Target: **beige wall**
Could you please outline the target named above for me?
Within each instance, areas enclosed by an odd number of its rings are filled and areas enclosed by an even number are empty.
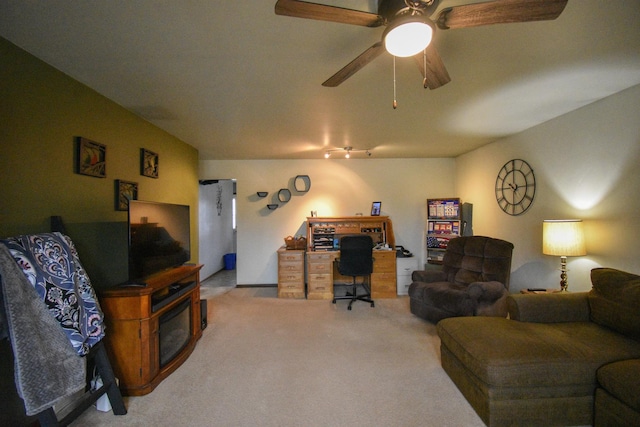
[[[238,178],[238,280],[240,284],[271,284],[277,281],[276,251],[285,236],[304,232],[304,221],[312,209],[322,216],[352,215],[357,212],[367,213],[372,200],[383,201],[383,213],[392,217],[397,242],[415,253],[423,263],[425,259],[423,235],[426,216],[425,198],[457,196],[473,205],[473,229],[475,234],[492,236],[511,241],[515,244],[511,292],[530,287],[559,288],[559,258],[541,254],[542,220],[548,219],[582,218],[585,223],[588,256],[569,259],[569,288],[575,291],[590,289],[589,273],[592,268],[604,266],[639,272],[640,245],[640,198],[637,190],[640,186],[640,124],[637,120],[637,112],[640,108],[640,85],[538,126],[513,137],[498,141],[454,159],[377,159],[274,161],[202,161],[199,166],[201,179]],[[534,168],[538,185],[533,205],[524,215],[513,217],[501,212],[495,200],[495,178],[501,166],[513,157],[527,160]],[[311,191],[303,195],[294,195],[289,203],[272,212],[265,208],[279,188],[292,188],[292,178],[299,174],[308,174],[312,181]],[[255,191],[270,191],[267,199],[257,200]]]
[[[427,197],[452,197],[454,190],[454,159],[377,159],[373,158],[341,160],[335,159],[260,161],[200,161],[200,178],[207,179],[237,178],[237,275],[239,284],[277,284],[277,265],[276,250],[284,244],[284,237],[305,232],[305,222],[311,211],[316,210],[319,216],[349,216],[360,212],[369,215],[372,201],[382,201],[382,215],[389,215],[392,220],[397,244],[403,245],[423,260],[423,233]],[[292,200],[272,212],[266,209],[266,205],[273,202],[278,190],[282,188],[293,189],[292,181],[295,176],[307,174],[311,180],[310,192],[297,195],[292,191]],[[264,199],[257,199],[256,191],[268,191],[269,195]]]
[[[0,38],[0,237],[48,230],[50,215],[60,215],[66,223],[121,223],[127,220],[127,213],[114,210],[114,179],[138,182],[140,199],[191,205],[192,260],[198,260],[198,175],[198,154],[197,150],[127,111],[123,108],[16,47],[5,40]],[[107,178],[95,178],[74,173],[74,138],[78,136],[83,136],[107,146]],[[159,154],[159,179],[141,177],[139,149],[143,147]]]
[[[556,287],[558,259],[541,254],[541,220],[575,217],[585,219],[588,256],[570,260],[570,290],[589,289],[589,270],[596,266],[609,266],[638,272],[640,225],[640,170],[640,122],[636,119],[640,104],[640,87],[636,87],[455,159],[374,159],[275,161],[202,161],[198,171],[198,153],[194,148],[160,130],[74,80],[0,39],[0,201],[0,236],[47,230],[50,215],[61,215],[67,223],[123,223],[127,213],[114,211],[114,179],[139,182],[139,199],[191,205],[193,260],[198,261],[198,179],[233,178],[238,179],[238,279],[241,284],[274,283],[278,280],[275,253],[285,236],[304,232],[304,221],[312,209],[327,217],[369,212],[371,200],[383,201],[383,212],[393,219],[397,242],[415,253],[424,262],[423,236],[426,198],[458,196],[474,205],[474,233],[501,237],[515,244],[512,291],[531,286]],[[528,160],[536,171],[538,188],[532,209],[520,217],[511,217],[499,211],[494,196],[495,177],[501,165],[513,157]],[[100,179],[74,174],[73,160],[75,136],[83,136],[107,145],[107,179]],[[290,202],[274,211],[266,211],[266,205],[280,188],[292,188],[292,178],[299,174],[308,174],[313,182],[309,193],[293,196]],[[139,150],[142,146],[160,154],[160,179],[139,176]],[[256,200],[255,191],[270,192],[267,200]]]
[[[518,134],[456,158],[457,194],[466,201],[474,204],[474,232],[506,239],[515,244],[511,292],[528,287],[559,288],[559,258],[542,254],[542,223],[544,219],[559,219],[580,218],[584,220],[588,256],[569,258],[569,290],[590,290],[589,272],[593,267],[604,266],[640,273],[640,154],[640,122],[637,115],[640,110],[640,85],[632,88]],[[502,213],[495,200],[494,187],[497,173],[503,164],[513,158],[520,158],[529,162],[535,172],[537,184],[535,199],[529,211],[520,216],[513,217]]]

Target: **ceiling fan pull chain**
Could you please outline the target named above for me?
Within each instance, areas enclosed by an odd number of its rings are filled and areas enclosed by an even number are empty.
[[[393,56],[393,109],[397,109],[396,89],[396,58],[397,57]]]
[[[427,80],[427,60],[426,47],[423,51],[423,58],[424,72],[423,83],[423,87],[426,88],[428,87]]]

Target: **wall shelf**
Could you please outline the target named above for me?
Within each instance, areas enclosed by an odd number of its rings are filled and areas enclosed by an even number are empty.
[[[289,189],[283,188],[278,191],[278,200],[283,203],[284,203],[288,202],[291,198],[291,193]]]
[[[309,176],[307,175],[297,175],[294,180],[294,187],[297,192],[304,193],[308,192],[311,186],[311,181]]]

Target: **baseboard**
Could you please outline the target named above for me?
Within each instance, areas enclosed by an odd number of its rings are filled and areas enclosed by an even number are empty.
[[[255,284],[245,285],[237,284],[236,287],[239,288],[264,288],[277,287],[277,284]]]

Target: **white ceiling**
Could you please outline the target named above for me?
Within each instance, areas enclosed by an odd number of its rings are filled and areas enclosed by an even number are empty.
[[[412,58],[397,60],[397,110],[393,109],[393,60],[386,52],[335,89],[320,84],[378,40],[384,28],[370,28],[274,15],[275,0],[228,1],[216,0],[0,0],[0,35],[20,47],[198,149],[201,159],[276,159],[321,158],[327,148],[372,148],[373,158],[454,157],[495,140],[523,130],[640,83],[640,0],[570,0],[562,15],[555,21],[496,25],[476,28],[436,31],[434,41],[453,81],[434,91],[422,88],[421,76]],[[376,12],[376,0],[315,0],[320,3]],[[442,0],[439,8],[476,2],[472,0]]]

